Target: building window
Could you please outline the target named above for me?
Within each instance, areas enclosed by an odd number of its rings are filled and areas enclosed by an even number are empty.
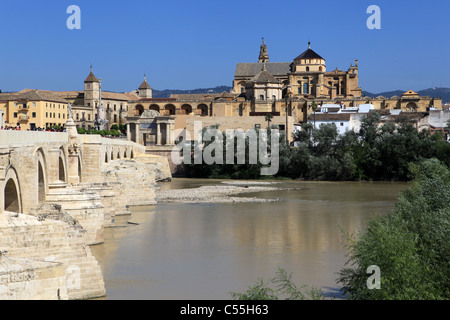
[[[342,122],[341,121],[340,126],[344,126],[344,123]]]
[[[306,95],[309,91],[309,84],[308,83],[304,83],[303,86],[303,91]]]
[[[18,113],[16,111],[14,114],[14,118],[17,118],[18,117]]]
[[[264,95],[260,95],[260,100],[264,100]]]
[[[88,115],[88,121],[92,120],[91,119],[91,117],[89,113]]]
[[[310,68],[308,67],[306,67],[306,71],[309,72],[310,70]]]
[[[32,112],[32,118],[36,118],[36,112]]]
[[[298,90],[298,94],[301,94],[301,87],[299,87]]]
[[[33,102],[33,107],[36,107],[36,102]]]
[[[260,124],[255,124],[255,129],[260,129],[261,125],[260,127]]]

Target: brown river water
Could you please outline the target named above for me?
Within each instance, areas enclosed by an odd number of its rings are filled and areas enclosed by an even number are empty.
[[[260,279],[268,280],[273,277],[279,266],[291,274],[295,284],[320,287],[327,297],[340,297],[339,286],[336,282],[337,274],[347,260],[343,232],[354,233],[364,230],[370,218],[389,213],[393,207],[400,191],[408,187],[405,183],[277,181],[276,187],[291,188],[287,190],[253,193],[246,196],[275,199],[280,201],[261,203],[199,204],[161,203],[154,206],[131,208],[131,216],[116,216],[115,227],[105,229],[105,243],[91,247],[102,268],[106,289],[106,299],[194,300],[231,299],[230,292],[243,292]],[[221,180],[189,179],[175,179],[171,182],[157,183],[161,190],[199,187],[203,185],[221,185]]]

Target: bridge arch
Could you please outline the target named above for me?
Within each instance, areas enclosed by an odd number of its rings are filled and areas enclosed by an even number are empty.
[[[11,165],[6,172],[4,190],[3,189],[4,195],[4,206],[3,210],[18,213],[22,213],[22,200],[20,186],[18,176],[16,170]]]
[[[37,165],[38,193],[37,191],[38,199],[38,203],[46,202],[45,201],[48,188],[47,176],[48,178],[47,169],[47,165],[46,158],[44,152],[42,148],[40,148],[36,150]]]
[[[67,182],[67,168],[66,155],[65,151],[63,147],[62,146],[59,150],[58,169],[58,180],[63,182]]]

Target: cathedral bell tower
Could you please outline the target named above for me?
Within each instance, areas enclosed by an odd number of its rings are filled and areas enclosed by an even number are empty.
[[[259,63],[268,63],[269,61],[269,56],[267,50],[267,46],[264,41],[264,38],[262,38],[263,43],[262,44],[260,48],[259,61]]]

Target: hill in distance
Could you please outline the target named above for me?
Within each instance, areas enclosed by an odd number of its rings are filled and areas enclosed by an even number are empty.
[[[153,98],[169,98],[171,94],[192,94],[221,93],[225,91],[229,92],[232,88],[233,87],[225,86],[218,86],[214,88],[202,88],[190,90],[174,90],[170,89],[162,90],[157,90],[153,89],[152,94]]]
[[[228,86],[218,86],[214,88],[202,88],[190,90],[173,90],[169,89],[163,90],[153,90],[153,98],[168,98],[172,94],[188,94],[217,93],[221,93],[225,91],[229,92],[232,88]],[[442,98],[443,103],[450,103],[450,88],[432,88],[428,89],[417,91],[418,94],[422,96],[427,96],[437,98]],[[367,91],[363,91],[364,96],[375,98],[379,96],[383,96],[389,98],[393,96],[400,96],[408,90],[397,90],[393,91],[390,91],[378,93],[372,93]]]
[[[449,103],[450,101],[450,88],[429,88],[431,89],[426,89],[418,91],[415,91],[421,96],[428,96],[434,98],[442,98],[442,102],[445,103]],[[375,98],[379,96],[389,97],[396,96],[400,96],[405,92],[408,90],[394,90],[396,91],[392,91],[377,93],[373,93],[365,91],[363,91],[363,94],[368,97]]]

